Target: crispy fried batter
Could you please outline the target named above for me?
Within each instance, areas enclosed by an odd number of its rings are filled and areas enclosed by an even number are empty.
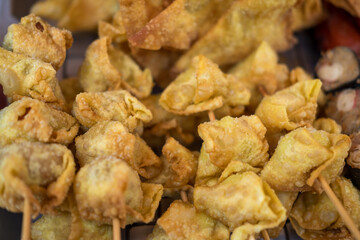
[[[83,92],[82,87],[81,87],[78,79],[76,78],[68,78],[60,81],[59,82],[60,87],[67,104],[67,109],[71,110],[76,97],[79,93]]]
[[[318,24],[325,19],[326,15],[323,4],[324,3],[320,0],[307,0],[303,1],[299,1],[300,3],[295,6],[292,10],[292,30],[297,31],[312,27]]]
[[[329,133],[334,133],[338,134],[342,132],[341,131],[342,129],[340,125],[336,123],[337,122],[330,118],[317,118],[313,123],[313,127],[318,130],[323,130]]]

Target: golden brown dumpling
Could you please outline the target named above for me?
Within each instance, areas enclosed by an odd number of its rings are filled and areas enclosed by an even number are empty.
[[[127,165],[126,161],[110,156],[105,157],[100,157],[91,162],[80,169],[76,176],[74,186],[74,192],[80,215],[84,219],[97,221],[107,223],[111,223],[113,218],[119,218],[122,228],[127,224],[140,221],[147,223],[152,220],[162,195],[163,189],[161,185],[157,184],[141,183],[140,179],[137,173]]]
[[[351,145],[351,140],[347,135],[341,134],[334,134],[310,128],[299,128],[287,134],[281,139],[275,151],[270,160],[265,166],[261,173],[261,177],[276,191],[291,191],[295,192],[312,190],[321,191],[321,187],[314,183],[318,176],[321,175],[330,183],[334,181],[341,173],[345,164],[344,160],[347,156]]]
[[[4,48],[15,53],[23,54],[29,57],[41,60],[52,65],[57,71],[62,65],[66,57],[66,50],[70,48],[73,42],[72,34],[68,30],[60,29],[51,26],[40,18],[32,14],[22,18],[20,24],[14,24],[10,25],[4,39]]]
[[[70,144],[78,133],[79,125],[74,117],[64,112],[52,108],[45,103],[34,99],[26,98],[21,99],[21,100],[14,102],[0,111],[0,147],[14,142],[27,141],[36,141],[56,143],[66,144]]]
[[[60,81],[59,82],[60,87],[64,97],[66,101],[67,109],[70,110],[71,110],[76,97],[80,92],[84,92],[83,91],[77,78],[68,78]]]
[[[75,164],[73,155],[66,147],[58,144],[49,144],[29,142],[23,142],[6,146],[0,149],[0,189],[2,189],[0,196],[0,206],[14,212],[22,212],[24,207],[24,199],[27,199],[31,205],[33,216],[41,212],[51,212],[53,207],[59,206],[63,202],[72,183],[75,175]]]
[[[235,108],[241,105],[246,105],[249,103],[250,93],[248,89],[232,75],[226,75],[220,70],[218,66],[205,57],[200,55],[194,58],[190,67],[183,73],[176,78],[162,93],[159,101],[161,106],[168,111],[177,114],[183,114],[187,115],[195,113],[217,109],[225,105]]]
[[[301,2],[294,7],[291,11],[292,17],[292,30],[297,31],[312,27],[320,23],[326,16],[323,4],[324,3],[320,0],[307,0]]]
[[[0,83],[3,87],[4,94],[9,97],[11,101],[15,101],[25,96],[40,100],[50,104],[55,107],[60,109],[64,109],[65,103],[59,84],[56,78],[55,79],[56,72],[50,64],[19,54],[8,51],[0,47]]]
[[[81,166],[83,166],[93,161],[96,157],[110,155],[118,157],[125,161],[143,177],[148,179],[153,178],[160,174],[162,163],[160,159],[155,154],[138,135],[134,135],[128,132],[127,128],[117,121],[104,121],[98,123],[88,130],[85,134],[80,136],[75,139],[76,151],[76,156]]]
[[[276,130],[279,131],[284,129],[290,131],[296,128],[304,126],[311,126],[315,118],[317,106],[317,100],[321,86],[321,80],[309,80],[299,82],[270,96],[265,96],[257,108],[255,113],[261,120],[267,129],[272,131]]]
[[[330,118],[317,118],[313,123],[313,127],[318,130],[323,130],[329,133],[337,133],[337,134],[341,133],[342,128],[341,127],[340,125],[336,123],[337,122]]]
[[[74,116],[79,120],[80,124],[88,128],[92,127],[98,122],[109,120],[119,121],[125,126],[127,127],[130,132],[137,132],[141,134],[143,129],[143,122],[146,123],[152,119],[152,113],[138,100],[125,90],[118,90],[116,91],[99,92],[89,93],[81,93],[76,96],[76,100],[73,107]]]
[[[202,212],[196,210],[192,204],[176,200],[170,206],[167,210],[158,220],[152,233],[148,236],[147,240],[153,240],[157,239],[168,240],[185,240],[189,239],[198,240],[218,240],[229,239],[230,233],[227,227],[223,224]]]
[[[328,197],[324,191],[322,194],[315,194],[306,192],[308,193],[302,193],[296,201],[292,209],[290,216],[290,220],[298,235],[304,239],[320,240],[321,239],[353,239],[350,233],[332,202]],[[330,185],[332,189],[354,221],[358,228],[360,225],[360,192],[354,187],[350,181],[342,177],[339,177]]]
[[[85,59],[80,69],[79,78],[81,85],[86,92],[101,92],[111,90],[125,89],[134,95],[139,98],[144,98],[150,95],[153,85],[152,77],[150,70],[146,69],[143,72],[138,65],[128,56],[120,50],[114,47],[110,43],[110,39],[106,37],[94,41],[88,48]]]
[[[125,28],[122,17],[120,11],[119,11],[113,16],[112,23],[109,23],[105,21],[99,21],[98,25],[98,32],[99,38],[108,37],[111,41],[111,42],[119,44],[123,42],[127,41],[127,37]]]

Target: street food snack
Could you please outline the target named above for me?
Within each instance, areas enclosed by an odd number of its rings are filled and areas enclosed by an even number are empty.
[[[17,24],[13,24],[9,26],[8,31],[4,38],[3,47],[7,50],[33,58],[38,59],[51,64],[57,71],[63,64],[66,57],[66,50],[72,46],[73,40],[71,33],[67,30],[63,29],[59,29],[52,26],[33,14],[28,15],[28,16],[21,18],[21,22]]]
[[[95,92],[85,92],[77,95],[73,108],[73,113],[80,123],[82,125],[89,128],[102,121],[112,120],[121,122],[131,132],[137,132],[141,134],[143,130],[143,124],[151,121],[152,117],[152,113],[138,100],[125,90],[116,90],[118,91]]]
[[[265,166],[261,173],[261,177],[276,191],[287,191],[294,192],[314,190],[321,193],[322,189],[318,184],[314,184],[316,180],[320,175],[324,177],[329,184],[333,182],[341,173],[345,164],[344,160],[347,156],[351,145],[351,141],[348,135],[331,133],[311,128],[299,128],[292,131],[281,138],[275,151],[268,163]]]
[[[176,240],[198,239],[209,240],[218,240],[229,239],[230,232],[225,225],[209,216],[203,212],[197,210],[192,204],[177,200],[175,200],[163,215],[158,219],[153,231],[148,237],[147,240],[163,239]]]
[[[143,222],[147,223],[152,220],[162,195],[163,189],[160,184],[141,183],[139,176],[126,162],[118,158],[110,156],[104,156],[96,159],[90,163],[82,167],[77,174],[74,183],[74,190],[76,201],[81,218],[110,224],[115,218],[120,220],[121,226],[124,228],[126,224],[130,224],[134,222]]]
[[[64,200],[72,183],[75,176],[75,164],[73,155],[66,147],[58,144],[47,144],[36,142],[24,142],[11,144],[0,149],[0,187],[2,190],[0,196],[0,206],[14,212],[22,212],[24,208],[24,200],[30,202],[33,215],[34,217],[41,212],[52,212],[53,208],[60,205]]]
[[[85,92],[101,92],[111,90],[125,89],[134,95],[139,98],[144,98],[150,95],[153,85],[152,77],[150,70],[146,69],[143,72],[138,65],[128,56],[120,50],[111,45],[109,37],[104,37],[93,42],[87,49],[85,59],[81,67],[79,75],[79,80]]]
[[[161,106],[166,110],[175,114],[188,115],[200,112],[214,110],[226,105],[232,108],[236,108],[240,105],[246,105],[249,103],[250,93],[248,89],[234,76],[225,74],[220,70],[218,66],[205,57],[201,55],[194,58],[190,67],[173,81],[162,93],[159,101]]]
[[[125,161],[144,178],[149,179],[153,178],[160,174],[162,165],[160,158],[156,156],[154,152],[146,144],[143,139],[136,135],[131,134],[124,125],[117,121],[105,121],[97,123],[84,134],[75,138],[76,152],[76,156],[81,167],[93,161],[98,157],[103,156],[115,156],[120,158]]]
[[[0,147],[14,142],[29,141],[36,141],[52,143],[69,144],[73,141],[78,132],[79,126],[75,118],[68,114],[50,107],[47,104],[37,100],[29,98],[24,98],[15,102],[0,111]]]

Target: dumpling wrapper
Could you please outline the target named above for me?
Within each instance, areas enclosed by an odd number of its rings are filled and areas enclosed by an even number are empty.
[[[257,48],[262,41],[267,41],[276,51],[283,51],[290,48],[295,42],[295,40],[291,33],[291,24],[289,12],[290,8],[298,1],[294,0],[262,0],[258,1],[246,0],[235,0],[226,12],[209,31],[192,46],[177,62],[174,68],[174,72],[181,72],[189,66],[192,58],[198,55],[203,55],[215,63],[221,65],[235,63],[244,58]]]
[[[153,82],[150,70],[146,69],[143,72],[138,65],[128,56],[120,50],[112,46],[108,37],[104,37],[93,42],[87,49],[85,59],[81,67],[79,75],[79,80],[85,92],[101,92],[111,90],[125,89],[134,95],[139,98],[144,98],[150,95],[153,86]]]
[[[307,193],[302,193],[296,201],[290,215],[290,220],[298,235],[304,239],[320,240],[321,239],[353,239],[353,238],[335,207],[331,201],[325,193],[319,194],[314,194],[306,192]],[[360,224],[360,192],[352,184],[349,180],[343,177],[339,177],[330,185],[334,192],[358,227]]]
[[[255,113],[261,120],[267,129],[273,131],[278,131],[285,130],[290,131],[302,126],[311,126],[313,121],[315,120],[317,107],[317,100],[321,86],[321,80],[309,80],[299,82],[270,96],[265,96],[257,108]]]
[[[292,13],[292,30],[296,31],[300,31],[304,29],[312,27],[318,24],[325,19],[326,15],[323,4],[321,0],[307,0],[301,2],[295,6],[292,10],[291,15]]]
[[[14,102],[0,111],[0,147],[14,142],[29,141],[36,141],[53,143],[70,144],[78,133],[79,125],[74,117],[64,112],[52,108],[45,103],[34,99],[26,98],[21,99],[21,100]]]
[[[164,240],[185,240],[189,239],[200,240],[216,240],[229,239],[230,232],[226,226],[202,212],[196,210],[196,209],[192,204],[183,202],[178,200],[175,200],[166,211],[158,220],[152,233],[147,238],[147,240],[163,239]]]
[[[41,60],[52,65],[56,71],[64,64],[66,56],[66,50],[72,46],[73,40],[71,33],[67,30],[63,29],[59,29],[52,26],[33,14],[27,16],[22,18],[20,24],[13,24],[9,26],[7,35],[5,35],[3,44],[4,48],[15,53],[22,54],[29,57]]]
[[[276,191],[289,191],[294,192],[314,190],[318,192],[322,191],[321,186],[315,181],[319,175],[324,177],[329,184],[333,182],[341,173],[345,164],[344,160],[347,156],[351,145],[351,140],[347,135],[341,134],[334,134],[311,128],[298,128],[285,135],[279,142],[277,147],[269,162],[265,166],[261,173],[261,177]]]
[[[177,188],[182,187],[193,182],[196,174],[198,161],[198,155],[192,152],[177,142],[174,138],[169,137],[166,142],[162,149],[163,156],[162,157],[163,165],[163,169],[159,176],[153,179],[150,179],[150,182],[155,183],[162,184],[166,188]]]
[[[58,20],[63,16],[64,16],[70,4],[73,0],[44,0],[46,1],[41,1],[37,2],[32,6],[31,11],[31,12],[39,16],[45,17],[45,18],[53,20]]]
[[[18,100],[26,96],[46,102],[59,109],[64,109],[65,105],[65,101],[58,82],[55,77],[56,73],[55,69],[50,64],[19,54],[8,51],[0,47],[0,83],[3,87],[4,94],[10,98],[11,102]]]
[[[110,224],[113,218],[118,218],[121,223],[121,227],[138,221],[148,223],[153,219],[161,198],[163,190],[162,186],[158,184],[141,183],[139,176],[126,162],[118,158],[110,156],[105,156],[96,159],[90,163],[82,167],[76,175],[74,186],[74,192],[80,215],[84,219],[97,221]]]
[[[249,103],[250,93],[248,89],[232,75],[226,75],[220,70],[218,66],[205,57],[200,55],[194,58],[190,67],[183,73],[176,78],[162,93],[159,101],[161,106],[166,110],[173,113],[187,115],[205,111],[214,110],[226,105],[235,108],[241,105],[246,105]]]
[[[322,130],[327,132],[330,133],[334,133],[338,134],[341,133],[342,129],[340,125],[336,123],[336,121],[330,118],[317,118],[313,123],[313,127],[318,130]]]
[[[244,172],[237,173],[222,177],[216,185],[210,186],[196,186],[194,190],[194,204],[197,210],[203,211],[210,216],[226,225],[233,233],[230,239],[246,239],[251,235],[262,232],[260,231],[277,226],[286,219],[286,211],[273,190],[254,172],[245,170]]]
[[[120,9],[113,17],[111,24],[105,21],[99,21],[98,26],[98,34],[100,39],[105,37],[109,38],[111,42],[115,43],[120,44],[127,41],[127,37],[125,28],[121,14]]]
[[[77,78],[68,78],[60,81],[59,82],[60,87],[64,97],[66,101],[67,109],[71,111],[74,102],[77,95],[83,91]]]
[[[127,128],[119,122],[115,121],[104,121],[98,123],[91,128],[83,135],[79,136],[75,139],[76,151],[76,156],[79,161],[80,167],[91,162],[96,158],[100,156],[106,156],[110,155],[118,157],[125,161],[143,177],[147,179],[154,178],[160,174],[162,167],[162,163],[159,157],[157,157],[150,147],[146,145],[145,141],[137,135],[134,135],[128,132]]]
[[[143,123],[151,122],[152,116],[151,111],[145,107],[142,103],[128,92],[124,90],[116,90],[118,91],[95,92],[81,93],[77,95],[73,108],[73,113],[80,123],[82,125],[89,128],[95,125],[96,123],[109,120],[118,121],[128,128],[129,132],[136,132],[141,134],[143,130]]]
[[[35,216],[41,212],[47,212],[51,213],[54,207],[58,206],[63,202],[74,179],[75,175],[75,164],[73,155],[66,147],[58,144],[48,144],[40,143],[25,142],[8,145],[0,149],[0,189],[2,189],[0,196],[0,206],[12,212],[22,212],[24,208],[24,199],[27,199],[31,205],[33,216]]]

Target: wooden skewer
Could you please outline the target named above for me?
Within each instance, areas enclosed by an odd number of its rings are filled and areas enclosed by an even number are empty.
[[[269,234],[268,234],[267,230],[262,230],[261,233],[263,237],[264,240],[270,240]]]
[[[342,218],[345,224],[350,231],[353,235],[356,240],[360,240],[360,234],[359,230],[350,216],[347,212],[344,207],[331,188],[324,177],[320,175],[317,179],[320,183],[325,192],[334,205],[337,210]]]
[[[120,220],[118,218],[114,218],[113,221],[113,240],[121,240],[120,225]]]
[[[209,111],[208,114],[208,116],[211,122],[216,120],[215,115],[213,111]]]
[[[188,202],[188,200],[187,195],[185,191],[181,191],[180,193],[182,201],[184,202]]]
[[[22,225],[22,235],[21,240],[30,240],[31,234],[31,227],[30,229],[31,222],[31,218],[32,212],[31,205],[30,201],[26,198],[25,197],[24,204],[23,214]]]

